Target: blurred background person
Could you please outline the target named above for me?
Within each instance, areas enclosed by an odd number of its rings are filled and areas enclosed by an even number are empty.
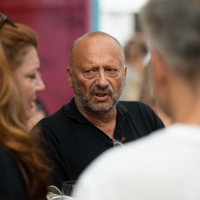
[[[33,126],[37,124],[42,118],[43,120],[43,118],[48,116],[47,113],[47,112],[42,102],[37,99],[36,100],[33,104],[32,113],[31,111],[31,116],[27,121],[27,127],[29,131],[33,128]]]
[[[137,33],[132,36],[132,37],[127,43],[124,48],[125,62],[126,67],[127,65],[127,74],[126,85],[124,89],[123,93],[121,97],[121,100],[129,101],[133,101],[133,100],[137,101],[139,97],[139,93],[140,91],[141,85],[144,69],[147,63],[148,56],[148,52],[145,38],[141,33]]]
[[[150,61],[146,67],[145,66],[144,73],[142,79],[141,86],[139,94],[139,101],[146,104],[150,106],[159,117],[162,121],[164,123],[165,127],[170,125],[172,123],[172,119],[164,113],[158,104],[157,99],[156,101],[153,85],[152,68],[151,63]]]
[[[34,200],[32,199],[42,200],[46,199],[47,187],[50,183],[50,170],[46,163],[46,159],[40,149],[34,145],[29,134],[26,127],[27,119],[31,116],[31,112],[34,102],[36,99],[36,93],[40,92],[44,90],[44,84],[41,79],[39,73],[40,64],[37,53],[37,40],[34,32],[26,26],[21,24],[14,24],[7,19],[4,15],[0,14],[0,199],[13,200]]]

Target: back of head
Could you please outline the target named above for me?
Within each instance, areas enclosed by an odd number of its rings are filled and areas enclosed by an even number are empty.
[[[194,80],[192,77],[196,76],[200,69],[200,4],[200,0],[150,0],[142,10],[141,19],[144,25],[144,29],[148,36],[150,49],[156,50],[161,56],[167,64],[169,66],[180,75],[183,77],[187,77],[190,81]]]
[[[49,176],[50,170],[48,166],[44,163],[45,159],[42,152],[34,146],[30,136],[28,133],[24,123],[25,116],[18,89],[16,85],[17,85],[14,79],[13,74],[18,67],[23,63],[24,56],[28,53],[30,47],[34,47],[37,48],[37,41],[35,33],[31,29],[24,25],[20,24],[15,24],[16,28],[6,21],[0,29],[0,146],[7,150],[11,154],[13,155],[20,169],[24,179],[26,186],[27,199],[45,199],[47,191],[47,187],[49,183]]]

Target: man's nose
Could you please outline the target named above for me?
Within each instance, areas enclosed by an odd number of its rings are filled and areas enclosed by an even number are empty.
[[[99,70],[98,77],[96,81],[96,85],[101,86],[99,87],[103,88],[105,87],[109,84],[105,73],[104,70]]]
[[[45,88],[44,82],[43,82],[39,73],[38,72],[37,76],[35,84],[36,84],[36,93],[42,92]]]

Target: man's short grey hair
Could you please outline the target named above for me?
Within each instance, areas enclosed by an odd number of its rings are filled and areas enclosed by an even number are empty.
[[[73,52],[74,48],[78,42],[79,41],[84,38],[87,37],[91,37],[102,36],[106,36],[111,38],[115,40],[119,46],[122,52],[124,58],[123,49],[123,47],[122,46],[117,39],[110,35],[104,32],[98,31],[92,31],[94,32],[90,32],[85,34],[76,40],[74,42],[72,45],[70,52],[69,61],[69,66],[71,73],[73,72],[72,69],[72,60]]]
[[[193,74],[200,71],[200,0],[149,0],[149,2],[143,7],[140,18],[149,41],[149,45],[150,49],[157,51],[166,63],[172,68],[180,74],[188,73]]]

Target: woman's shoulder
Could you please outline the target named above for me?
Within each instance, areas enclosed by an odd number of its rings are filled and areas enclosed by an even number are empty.
[[[20,172],[19,167],[18,167],[16,162],[13,156],[6,150],[0,146],[0,171],[1,177],[8,174],[6,173],[11,170],[12,168],[12,170]]]
[[[0,168],[3,167],[3,166],[8,164],[9,163],[15,162],[14,159],[10,154],[11,153],[7,153],[9,152],[0,146],[0,161],[1,163]]]
[[[3,199],[8,200],[6,199],[12,200],[19,199],[23,200],[27,199],[26,197],[26,193],[24,180],[21,172],[18,166],[16,161],[12,155],[3,148],[0,146],[0,191],[0,199]]]

